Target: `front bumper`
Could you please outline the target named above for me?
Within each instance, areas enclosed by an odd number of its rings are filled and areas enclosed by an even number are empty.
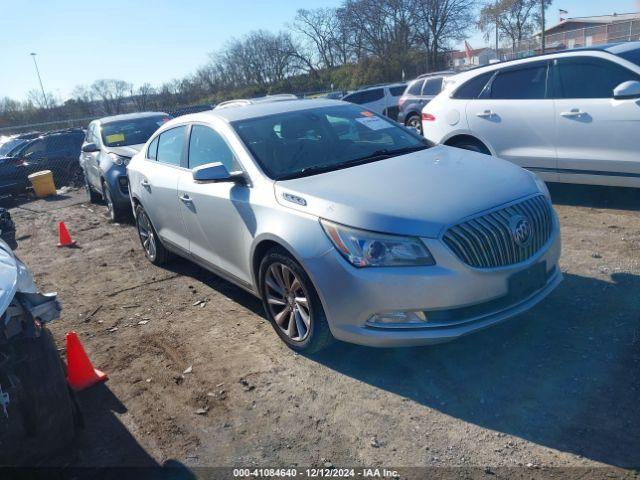
[[[556,219],[554,231],[545,246],[528,260],[515,265],[493,269],[475,269],[464,264],[438,239],[423,239],[435,259],[437,265],[429,267],[375,268],[358,269],[352,266],[333,248],[321,256],[305,260],[305,267],[318,291],[333,335],[340,340],[358,344],[379,347],[414,346],[446,342],[495,324],[527,311],[553,291],[563,279],[558,264],[561,249],[558,226]],[[544,263],[546,274],[544,286],[521,298],[513,298],[509,290],[509,280],[513,275],[539,263]],[[421,311],[427,313],[427,322],[417,325],[398,325],[372,326],[367,321],[375,314],[396,311]],[[434,320],[428,320],[431,312]]]

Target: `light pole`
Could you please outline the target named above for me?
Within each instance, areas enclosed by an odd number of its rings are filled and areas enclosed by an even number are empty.
[[[541,0],[541,31],[542,29],[541,38],[541,54],[545,54],[545,4],[545,0]]]
[[[36,59],[36,53],[32,52],[30,54],[32,57],[37,75],[41,89],[45,108],[48,108],[48,103],[47,99],[43,85],[39,71]]]

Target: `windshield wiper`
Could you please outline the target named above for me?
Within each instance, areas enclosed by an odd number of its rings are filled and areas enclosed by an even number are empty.
[[[310,166],[278,178],[278,180],[287,180],[320,173],[324,173],[329,171],[342,169],[392,157],[430,148],[426,145],[417,145],[419,146],[407,147],[393,150],[385,149],[376,150],[371,154],[341,163],[326,164]]]

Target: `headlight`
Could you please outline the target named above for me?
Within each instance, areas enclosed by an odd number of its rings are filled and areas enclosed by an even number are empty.
[[[547,186],[545,182],[536,174],[532,172],[531,173],[533,176],[539,191],[545,195],[548,199],[551,199],[551,196]]]
[[[121,156],[114,153],[109,153],[108,155],[112,162],[116,165],[128,165],[130,158],[128,157]]]
[[[353,265],[357,267],[396,266],[427,266],[434,265],[435,261],[426,246],[417,238],[383,234],[356,229],[333,223],[325,220],[321,220],[322,227],[338,251]]]

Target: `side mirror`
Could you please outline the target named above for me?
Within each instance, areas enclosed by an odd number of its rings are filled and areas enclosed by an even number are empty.
[[[88,143],[84,145],[81,147],[82,152],[88,153],[92,153],[100,151],[99,150],[98,146],[94,143]]]
[[[640,81],[626,81],[619,85],[614,89],[614,99],[627,99],[640,98]]]
[[[229,172],[225,166],[221,162],[216,162],[196,167],[193,171],[192,175],[195,182],[204,183],[238,182],[245,178],[243,172]]]

